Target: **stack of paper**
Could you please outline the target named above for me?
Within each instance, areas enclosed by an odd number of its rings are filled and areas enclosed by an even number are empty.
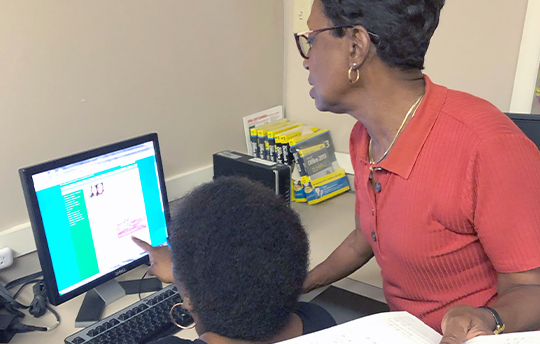
[[[282,342],[284,344],[390,344],[439,344],[442,336],[417,318],[406,312],[387,312],[361,318],[324,330],[306,335]],[[521,332],[497,335],[481,336],[469,340],[465,344],[540,344],[540,332]]]

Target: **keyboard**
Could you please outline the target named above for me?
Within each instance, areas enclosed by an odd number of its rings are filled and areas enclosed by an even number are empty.
[[[67,337],[64,342],[68,344],[127,343],[132,344],[147,343],[180,330],[172,321],[170,317],[170,310],[174,304],[182,301],[177,289],[174,285],[170,285],[105,318]],[[180,307],[174,308],[176,322],[183,326],[187,326],[194,322],[189,313]]]

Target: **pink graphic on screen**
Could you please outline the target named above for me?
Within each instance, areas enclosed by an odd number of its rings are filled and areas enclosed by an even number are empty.
[[[129,218],[116,225],[117,226],[117,230],[118,238],[121,238],[125,236],[138,231],[142,229],[146,229],[148,227],[147,226],[143,218],[139,218],[134,220],[130,220]]]

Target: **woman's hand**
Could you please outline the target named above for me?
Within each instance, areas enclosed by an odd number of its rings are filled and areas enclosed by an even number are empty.
[[[172,262],[170,250],[168,246],[160,246],[154,247],[142,240],[132,236],[132,240],[140,247],[145,251],[149,253],[149,257],[151,265],[149,269],[150,273],[155,276],[160,280],[165,283],[173,283],[174,279],[172,271]]]
[[[480,335],[492,335],[495,324],[494,318],[488,310],[465,305],[458,305],[456,306],[450,307],[444,316],[441,325],[443,333],[443,337],[440,344],[460,344],[467,340]]]

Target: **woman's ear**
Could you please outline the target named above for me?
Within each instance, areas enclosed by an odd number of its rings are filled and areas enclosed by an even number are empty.
[[[369,35],[367,31],[363,26],[357,25],[350,30],[351,47],[350,48],[350,64],[352,65],[361,66],[367,58],[369,54],[371,47],[371,40]]]

